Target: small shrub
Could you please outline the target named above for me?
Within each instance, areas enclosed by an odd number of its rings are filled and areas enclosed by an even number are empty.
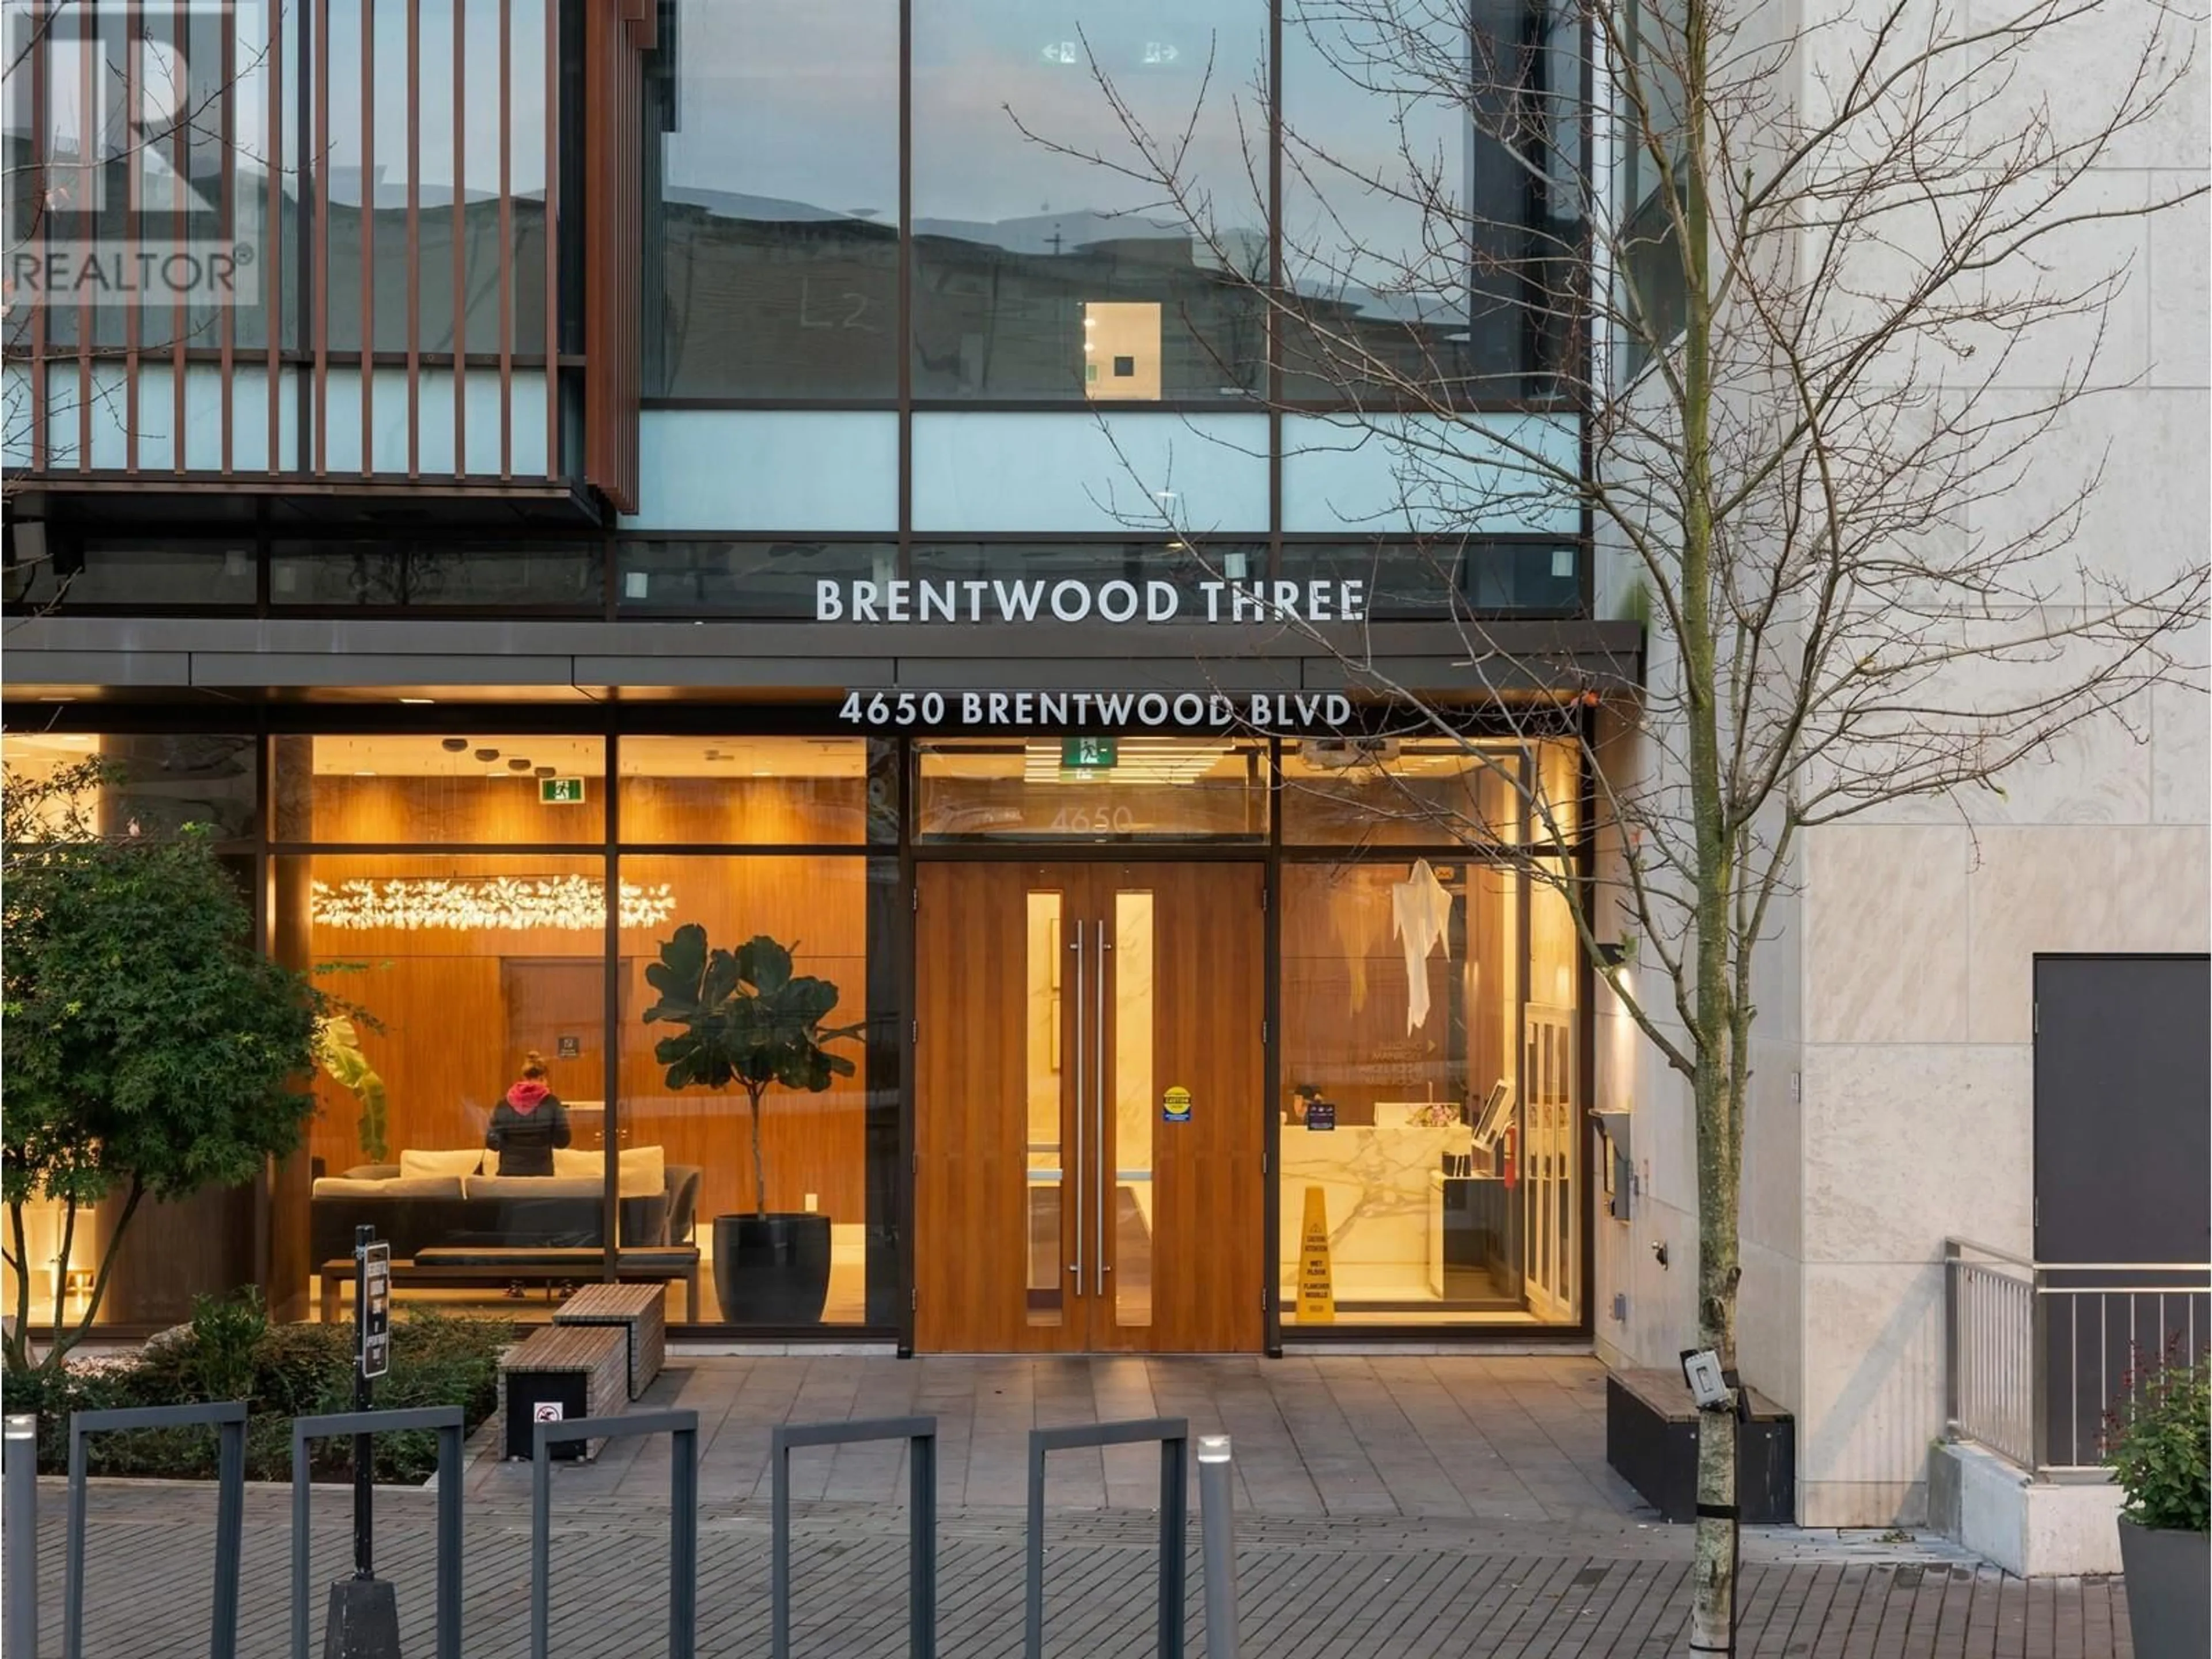
[[[2170,1352],[2166,1363],[2131,1376],[2127,1406],[2107,1419],[2106,1462],[2114,1470],[2125,1498],[2124,1517],[2145,1528],[2203,1533],[2212,1528],[2212,1363],[2179,1364]]]
[[[353,1347],[349,1329],[344,1326],[301,1323],[270,1325],[258,1344],[254,1356],[253,1410],[286,1418],[340,1412],[349,1407]]]
[[[349,1410],[353,1396],[354,1337],[348,1325],[270,1324],[256,1294],[199,1301],[191,1323],[127,1358],[9,1374],[5,1382],[5,1410],[36,1412],[40,1420],[39,1462],[43,1473],[65,1472],[68,1416],[74,1411],[246,1398],[249,1406],[246,1472],[250,1480],[289,1480],[292,1419]],[[514,1338],[509,1323],[403,1309],[393,1324],[391,1372],[375,1388],[378,1408],[459,1405],[472,1431],[496,1406],[498,1357]],[[215,1475],[216,1442],[212,1430],[187,1429],[100,1436],[89,1443],[88,1468],[96,1474],[208,1480]],[[380,1436],[374,1443],[374,1474],[380,1482],[421,1482],[435,1471],[436,1436],[426,1433]],[[311,1452],[313,1473],[326,1480],[350,1476],[351,1441],[319,1442]]]
[[[258,1287],[248,1286],[228,1297],[196,1297],[183,1363],[184,1381],[190,1398],[210,1401],[252,1398],[256,1392],[256,1355],[270,1326]]]

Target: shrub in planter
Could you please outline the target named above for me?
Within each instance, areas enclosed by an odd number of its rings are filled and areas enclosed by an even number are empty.
[[[244,1398],[249,1406],[246,1471],[249,1480],[289,1481],[292,1418],[350,1410],[354,1361],[351,1329],[343,1325],[270,1324],[254,1293],[225,1300],[202,1298],[191,1323],[164,1334],[136,1355],[94,1363],[36,1368],[5,1378],[6,1409],[39,1413],[41,1472],[58,1474],[65,1469],[67,1420],[70,1412]],[[393,1322],[392,1368],[376,1394],[380,1408],[459,1404],[472,1431],[495,1407],[498,1356],[514,1337],[507,1322],[443,1316],[427,1310],[407,1310]],[[211,1480],[216,1471],[216,1438],[205,1430],[164,1430],[102,1435],[87,1443],[91,1473],[106,1475]],[[375,1478],[385,1482],[421,1482],[435,1471],[436,1436],[424,1433],[384,1435],[374,1440]],[[350,1441],[317,1442],[312,1451],[316,1478],[333,1480],[350,1475]]]
[[[2212,1650],[2212,1365],[2176,1364],[2170,1354],[2168,1363],[2132,1376],[2128,1405],[2108,1423],[2106,1455],[2126,1499],[2118,1525],[2135,1650],[2139,1659],[2200,1659]]]

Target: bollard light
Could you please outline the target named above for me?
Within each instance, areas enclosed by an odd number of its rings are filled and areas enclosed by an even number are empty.
[[[11,1653],[33,1655],[38,1651],[37,1582],[38,1501],[35,1443],[39,1427],[36,1414],[8,1414],[4,1419],[5,1459],[4,1502],[1,1504],[0,1538],[4,1538],[4,1627],[5,1650]]]
[[[1238,1659],[1240,1635],[1237,1608],[1231,1437],[1225,1434],[1199,1437],[1196,1454],[1199,1465],[1206,1626],[1209,1655],[1214,1659]]]

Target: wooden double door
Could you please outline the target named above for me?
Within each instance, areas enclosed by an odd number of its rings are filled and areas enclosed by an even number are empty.
[[[1265,1329],[1264,874],[1256,863],[924,863],[916,895],[915,1342],[933,1352],[1257,1352]]]

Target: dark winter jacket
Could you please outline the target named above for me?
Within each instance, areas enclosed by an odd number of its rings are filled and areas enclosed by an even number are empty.
[[[569,1146],[572,1133],[564,1105],[542,1084],[526,1080],[515,1084],[495,1109],[486,1137],[486,1147],[499,1152],[498,1176],[550,1176],[554,1172],[553,1150]]]

